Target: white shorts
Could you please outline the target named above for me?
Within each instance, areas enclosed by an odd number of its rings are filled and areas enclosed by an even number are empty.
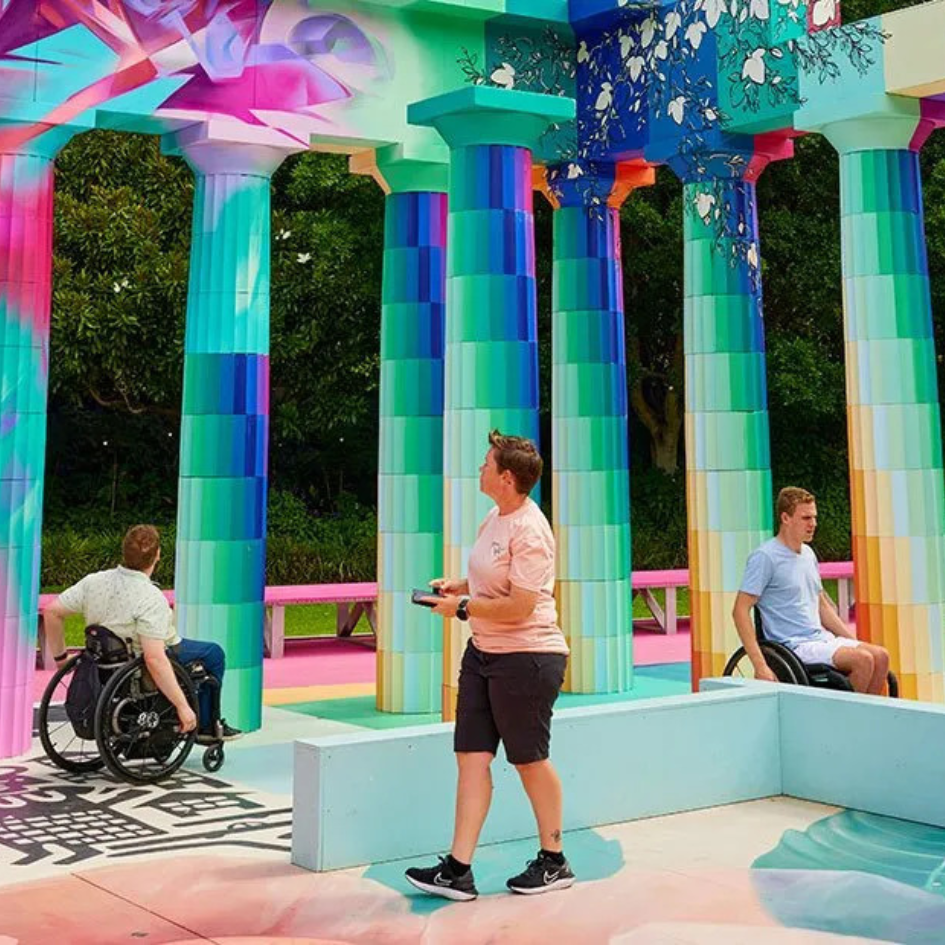
[[[828,631],[822,629],[817,636],[797,641],[789,641],[785,643],[804,664],[827,664],[836,667],[834,656],[839,649],[846,647],[855,647],[859,645],[859,641],[845,637],[836,636]]]

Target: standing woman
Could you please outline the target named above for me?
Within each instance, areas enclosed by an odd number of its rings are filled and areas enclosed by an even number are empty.
[[[454,834],[450,854],[433,867],[407,869],[407,881],[425,892],[456,900],[471,900],[478,896],[470,864],[490,805],[493,788],[491,766],[501,739],[509,762],[519,773],[537,822],[541,850],[524,872],[506,881],[510,891],[529,895],[572,886],[575,878],[562,851],[562,787],[549,758],[551,712],[563,682],[569,649],[558,624],[554,596],[555,540],[547,519],[528,494],[541,477],[543,462],[533,442],[494,431],[489,436],[490,447],[480,470],[480,489],[497,504],[484,518],[469,558],[468,580],[438,579],[430,583],[444,596],[429,599],[440,616],[469,621],[472,634],[461,663],[454,742],[458,771]]]

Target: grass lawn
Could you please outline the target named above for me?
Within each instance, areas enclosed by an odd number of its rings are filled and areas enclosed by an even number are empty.
[[[335,635],[336,617],[336,609],[334,605],[293,605],[286,607],[285,634],[290,637],[307,636],[331,636]],[[66,620],[66,642],[71,647],[81,646],[83,641],[83,622],[81,616],[73,615]],[[684,587],[677,589],[677,611],[680,616],[689,615],[689,589]],[[633,602],[633,615],[635,619],[647,618],[651,617],[643,597],[638,595]],[[836,600],[836,580],[827,580],[824,588]],[[655,595],[661,606],[665,606],[665,592],[656,590]],[[363,621],[359,624],[358,631],[362,632],[365,625]]]

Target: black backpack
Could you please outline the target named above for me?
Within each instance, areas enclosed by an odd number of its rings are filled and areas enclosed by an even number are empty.
[[[103,688],[98,665],[93,659],[84,654],[79,660],[72,674],[65,701],[65,711],[77,736],[82,739],[93,740],[95,736],[94,727],[95,710]]]

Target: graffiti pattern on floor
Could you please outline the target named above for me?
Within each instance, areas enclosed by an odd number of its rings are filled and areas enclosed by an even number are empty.
[[[266,797],[214,777],[183,769],[159,786],[131,786],[110,778],[107,774],[71,775],[52,766],[42,755],[22,762],[0,765],[0,866],[28,866],[45,861],[59,867],[101,859],[113,860],[135,855],[221,848],[289,852],[291,832],[291,809],[281,797],[276,805]]]

